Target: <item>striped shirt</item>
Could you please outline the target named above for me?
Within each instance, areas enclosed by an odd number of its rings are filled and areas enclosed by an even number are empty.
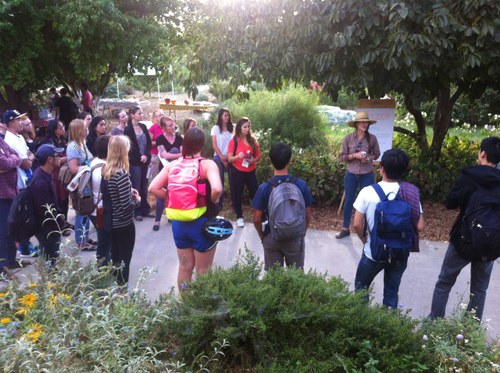
[[[136,206],[135,201],[133,203],[131,191],[132,185],[129,174],[123,171],[120,171],[113,175],[108,182],[108,189],[111,200],[112,212],[112,229],[121,228],[133,223],[134,210]]]

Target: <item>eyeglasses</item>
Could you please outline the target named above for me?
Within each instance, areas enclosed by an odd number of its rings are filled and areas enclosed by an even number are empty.
[[[359,142],[356,147],[355,150],[355,152],[360,152],[362,150],[363,144],[360,142]]]

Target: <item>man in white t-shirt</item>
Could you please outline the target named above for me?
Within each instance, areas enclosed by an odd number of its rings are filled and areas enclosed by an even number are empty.
[[[408,258],[401,258],[384,261],[374,261],[370,246],[370,232],[373,228],[376,205],[380,202],[380,197],[371,185],[361,190],[354,204],[355,211],[353,227],[358,236],[364,244],[362,256],[358,265],[355,280],[355,291],[367,290],[375,277],[380,271],[384,270],[384,285],[383,304],[392,308],[397,308],[399,287],[402,276],[406,268]],[[384,152],[380,164],[380,173],[382,177],[382,181],[378,183],[389,200],[394,199],[400,189],[399,179],[406,173],[409,163],[409,159],[406,153],[398,149],[391,149]],[[410,205],[412,212],[413,237],[418,240],[417,232],[423,230],[424,222],[419,197],[418,188],[408,183],[404,183],[406,189],[412,193],[405,193],[409,198],[404,198]],[[414,243],[412,251],[418,251],[418,241]],[[365,234],[365,216],[368,227]]]
[[[29,150],[26,142],[23,136],[20,134],[23,130],[23,126],[21,120],[26,114],[21,114],[16,110],[7,110],[3,115],[3,122],[7,125],[7,130],[5,136],[5,141],[18,155],[21,158],[22,162],[18,169],[18,183],[17,185],[19,190],[26,188],[28,176],[27,172],[31,173],[32,162],[34,158],[34,156]]]

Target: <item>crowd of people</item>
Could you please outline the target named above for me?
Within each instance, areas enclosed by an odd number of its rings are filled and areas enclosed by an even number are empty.
[[[180,291],[188,288],[194,273],[203,274],[212,267],[218,240],[203,233],[208,222],[221,211],[224,201],[224,185],[227,172],[230,198],[238,229],[246,227],[241,202],[246,186],[253,209],[253,224],[263,246],[265,271],[276,265],[303,268],[305,255],[305,235],[311,219],[312,194],[304,180],[289,174],[292,151],[289,145],[279,142],[266,151],[274,170],[273,178],[259,185],[255,170],[262,156],[258,141],[253,135],[250,118],[242,117],[234,124],[229,109],[220,109],[210,134],[214,153],[213,160],[201,158],[206,136],[193,118],[186,119],[179,131],[174,120],[158,109],[151,113],[152,126],[146,128],[143,109],[139,106],[130,107],[128,114],[123,109],[116,114],[117,124],[110,130],[103,116],[92,116],[91,95],[87,89],[82,101],[85,110],[78,114],[67,102],[67,93],[63,88],[54,103],[57,119],[49,121],[45,138],[36,140],[31,119],[15,110],[7,110],[2,117],[2,136],[0,140],[0,241],[0,269],[9,277],[12,269],[27,264],[16,258],[16,248],[22,257],[39,255],[31,242],[14,242],[8,235],[7,218],[16,195],[28,186],[33,190],[35,213],[40,226],[36,235],[40,253],[51,267],[57,265],[62,235],[74,234],[75,243],[81,251],[95,251],[98,266],[113,263],[118,284],[127,285],[135,241],[135,222],[153,218],[152,231],[159,231],[165,210],[171,225],[179,262],[177,284]],[[352,228],[363,244],[363,252],[356,272],[355,291],[366,291],[379,272],[384,271],[384,306],[397,308],[399,287],[411,252],[419,252],[419,232],[425,227],[418,188],[402,180],[408,171],[409,157],[400,149],[390,149],[381,154],[377,139],[368,129],[377,122],[363,112],[359,112],[348,124],[355,130],[344,138],[338,159],[347,164],[344,182],[345,199],[342,230],[336,235],[338,240],[349,236]],[[479,188],[500,188],[500,138],[491,137],[482,141],[477,165],[463,172],[451,190],[446,202],[448,208],[460,208],[460,215],[452,230],[450,243],[434,293],[430,317],[443,317],[449,292],[462,268],[472,262],[471,301],[469,305],[481,317],[494,259],[490,256],[465,256],[461,219],[467,210],[469,199]],[[92,199],[96,208],[87,215],[76,211],[74,225],[68,223],[69,193],[61,171],[67,169],[74,184],[88,170],[91,174]],[[380,210],[386,208],[389,215],[391,201],[403,201],[408,216],[406,229],[403,223],[389,234],[381,228]],[[194,179],[195,205],[188,207],[182,186]],[[148,191],[156,197],[154,215],[148,200]],[[89,237],[91,223],[97,231],[97,242]]]

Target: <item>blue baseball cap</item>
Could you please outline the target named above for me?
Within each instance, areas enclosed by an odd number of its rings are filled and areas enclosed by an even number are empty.
[[[64,152],[64,148],[56,148],[54,145],[50,144],[42,144],[37,150],[35,155],[37,159],[44,160],[48,158],[48,157],[52,157],[58,154],[59,153]]]
[[[6,124],[15,119],[21,118],[24,116],[26,116],[26,113],[22,114],[18,112],[20,111],[14,110],[6,110],[3,114],[2,118],[2,122]]]

